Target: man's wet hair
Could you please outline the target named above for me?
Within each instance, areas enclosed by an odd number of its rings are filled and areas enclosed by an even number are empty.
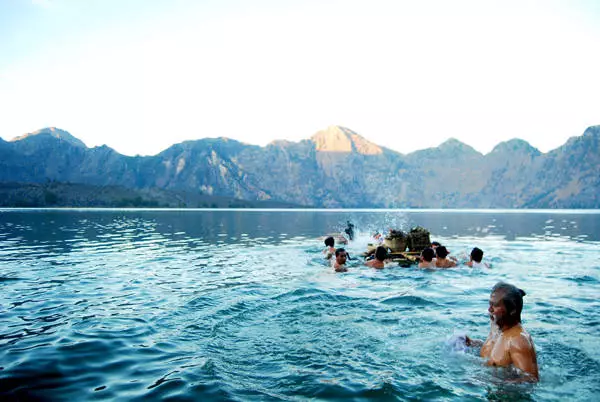
[[[387,252],[386,248],[382,246],[378,246],[375,253],[375,258],[380,261],[382,261],[386,259],[387,257]]]
[[[470,257],[471,255],[472,260],[478,263],[479,263],[482,261],[483,255],[484,254],[482,250],[476,247],[471,251]]]
[[[422,251],[421,256],[425,261],[430,262],[432,261],[435,256],[435,252],[432,248],[428,247],[429,248],[426,248]]]
[[[435,249],[435,252],[438,258],[446,258],[449,253],[445,246],[440,246]]]
[[[441,245],[441,243],[434,241],[435,242],[431,242],[431,246],[433,249],[434,245],[436,247],[440,247]]]
[[[492,293],[501,293],[506,311],[507,311],[508,321],[513,323],[517,323],[521,322],[521,314],[523,306],[523,297],[527,294],[522,290],[513,285],[500,281],[492,289]]]
[[[347,251],[343,248],[338,248],[339,249],[336,249],[335,254],[336,258],[340,253],[345,252]]]
[[[334,247],[335,242],[333,237],[329,236],[331,237],[328,237],[324,240],[325,246],[330,247]]]

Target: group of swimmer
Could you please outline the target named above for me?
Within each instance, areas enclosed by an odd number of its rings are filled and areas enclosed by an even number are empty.
[[[488,366],[503,367],[511,369],[517,369],[518,376],[514,381],[538,382],[539,378],[537,359],[534,343],[531,337],[521,324],[521,314],[523,306],[523,297],[526,293],[513,285],[503,282],[498,282],[491,290],[488,310],[490,321],[490,331],[485,341],[475,339],[465,336],[461,341],[468,347],[481,347],[480,356],[485,359]],[[449,251],[438,242],[432,242],[430,247],[426,248],[420,253],[418,268],[447,268],[456,267],[458,263],[456,258],[449,256]],[[325,240],[326,249],[324,251],[326,258],[332,260],[332,266],[335,272],[347,272],[346,262],[349,257],[344,248],[335,248],[335,239],[328,236]],[[367,266],[378,269],[383,269],[388,255],[386,247],[378,246],[375,251],[373,259],[365,262]],[[468,260],[464,264],[473,268],[490,266],[482,261],[484,252],[479,248],[475,247],[471,252]]]
[[[450,253],[445,246],[443,246],[438,242],[432,242],[430,247],[424,249],[420,254],[418,268],[450,268],[458,266],[458,260],[454,257],[449,255]],[[482,262],[484,251],[477,247],[474,247],[471,252],[468,260],[464,264],[472,268],[479,268],[483,267],[490,268],[489,264]]]
[[[449,256],[450,252],[438,242],[432,242],[430,247],[425,248],[420,254],[418,268],[451,268],[458,266],[458,261],[454,256]],[[346,272],[347,268],[346,263],[348,259],[348,252],[343,248],[335,248],[335,237],[329,236],[324,241],[326,247],[323,252],[326,259],[331,260],[333,269],[337,272]],[[387,248],[383,246],[379,246],[375,249],[374,258],[368,260],[363,264],[369,267],[377,269],[383,269],[388,258]],[[482,262],[484,251],[475,246],[470,253],[469,260],[464,263],[471,268],[490,267],[487,263]]]

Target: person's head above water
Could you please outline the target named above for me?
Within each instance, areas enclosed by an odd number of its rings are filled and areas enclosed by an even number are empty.
[[[436,248],[441,246],[442,245],[438,242],[434,241],[435,242],[431,242],[431,248],[435,250]]]
[[[446,248],[445,246],[438,246],[435,250],[436,256],[441,259],[446,258],[449,253]]]
[[[330,236],[331,237],[328,237],[324,240],[325,246],[330,247],[334,247],[335,242],[334,238]]]
[[[426,248],[422,251],[421,256],[422,259],[427,262],[432,262],[433,258],[435,257],[435,253],[433,249],[428,247],[429,248]]]
[[[337,248],[335,252],[336,262],[341,265],[345,264],[347,257],[347,253],[345,249],[343,248]]]
[[[483,253],[484,254],[482,250],[476,247],[475,246],[471,252],[470,256],[472,260],[478,263],[481,263],[483,257]]]
[[[378,246],[376,249],[375,256],[376,259],[380,261],[384,261],[387,257],[387,252],[386,248],[382,246]]]
[[[518,288],[513,285],[503,282],[498,282],[491,290],[489,311],[490,317],[500,328],[507,327],[509,328],[521,322],[521,314],[523,306],[523,298],[526,294],[523,290]]]

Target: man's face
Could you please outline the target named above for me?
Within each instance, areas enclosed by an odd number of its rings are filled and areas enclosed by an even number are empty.
[[[343,252],[340,252],[336,257],[336,262],[340,265],[346,264],[345,263],[347,258],[347,254],[344,250]]]
[[[489,302],[489,306],[488,310],[490,318],[495,324],[501,328],[503,326],[507,313],[503,299],[503,292],[493,292],[490,297]]]

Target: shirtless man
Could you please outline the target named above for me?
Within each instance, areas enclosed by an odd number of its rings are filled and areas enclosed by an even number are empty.
[[[484,254],[482,250],[477,247],[475,247],[471,252],[470,256],[470,260],[466,263],[466,265],[472,268],[478,268],[483,267],[490,268],[490,266],[486,263],[482,263],[483,255]]]
[[[347,254],[344,248],[338,248],[335,252],[335,260],[333,263],[333,267],[336,272],[345,272],[347,271],[347,267],[345,265],[347,257]]]
[[[489,302],[489,312],[491,323],[491,328],[487,340],[483,342],[466,337],[466,346],[477,346],[482,344],[480,355],[487,360],[487,364],[491,366],[512,367],[519,369],[524,375],[521,380],[537,382],[539,378],[538,368],[535,348],[531,337],[521,325],[521,314],[525,292],[512,285],[503,282],[499,282],[493,287]]]
[[[329,235],[324,241],[326,247],[323,251],[323,255],[324,254],[326,259],[331,259],[333,255],[334,255],[336,250],[334,246],[335,245],[335,241],[333,237]]]
[[[366,262],[365,265],[366,265],[373,268],[379,269],[383,269],[384,267],[384,261],[387,257],[387,252],[386,248],[382,246],[378,246],[375,252],[375,258]]]
[[[435,268],[435,260],[434,262],[435,253],[433,249],[431,248],[425,248],[422,252],[420,257],[420,261],[418,265],[419,268]]]
[[[456,262],[448,258],[447,257],[449,253],[446,248],[447,247],[439,245],[435,250],[436,254],[436,258],[435,265],[438,268],[447,268],[456,267]]]

